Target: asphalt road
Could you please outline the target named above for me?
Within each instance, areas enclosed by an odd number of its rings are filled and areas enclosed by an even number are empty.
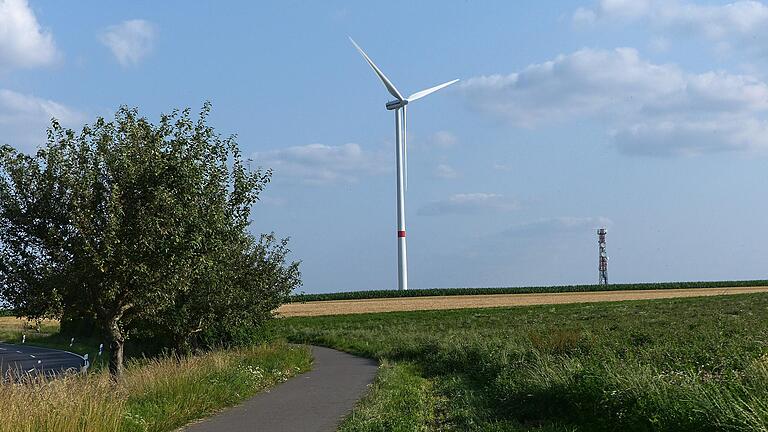
[[[377,373],[378,365],[376,361],[355,356],[328,348],[312,347],[314,359],[311,371],[294,378],[237,406],[201,422],[187,426],[183,430],[187,432],[249,432],[253,431],[266,432],[333,432],[365,392]]]
[[[79,370],[84,364],[83,358],[75,354],[59,350],[23,345],[0,343],[0,371],[4,378],[10,371],[35,374],[44,373],[48,375],[52,375],[70,369]]]

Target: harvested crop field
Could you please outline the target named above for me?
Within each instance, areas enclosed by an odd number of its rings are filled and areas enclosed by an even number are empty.
[[[6,316],[0,316],[0,341],[10,342],[19,338],[22,333],[26,333],[30,338],[38,338],[47,336],[58,331],[58,321],[46,319],[40,321],[40,332],[37,331],[36,322],[24,319]]]
[[[279,314],[286,317],[299,316],[315,316],[404,311],[499,307],[598,302],[711,296],[768,292],[768,286],[755,287],[705,288],[649,290],[550,293],[542,294],[516,294],[414,297],[406,298],[390,298],[355,300],[335,300],[285,304],[278,309]]]

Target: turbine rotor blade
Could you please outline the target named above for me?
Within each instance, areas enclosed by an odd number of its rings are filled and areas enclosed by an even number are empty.
[[[406,100],[409,102],[411,102],[424,97],[430,94],[439,90],[455,83],[459,81],[459,78],[433,87],[428,89],[417,92],[409,96]]]
[[[350,37],[349,38],[351,42],[365,59],[380,79],[391,95],[400,101],[404,100],[403,96],[400,93],[388,78],[384,74],[375,64],[356,42]]]

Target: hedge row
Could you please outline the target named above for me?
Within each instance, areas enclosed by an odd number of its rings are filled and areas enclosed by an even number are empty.
[[[512,294],[535,293],[582,292],[593,291],[638,290],[698,288],[737,287],[760,286],[768,286],[768,280],[746,280],[742,281],[716,281],[643,283],[601,285],[573,285],[522,287],[471,288],[451,288],[413,289],[405,291],[395,290],[378,290],[345,292],[318,294],[298,294],[292,295],[289,301],[293,303],[316,301],[386,298],[461,295]]]

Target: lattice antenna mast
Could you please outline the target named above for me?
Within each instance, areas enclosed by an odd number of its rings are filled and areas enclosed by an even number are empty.
[[[599,285],[608,285],[608,274],[607,270],[608,264],[608,258],[606,250],[606,238],[607,230],[604,228],[599,228],[597,231],[598,236],[599,254]]]

